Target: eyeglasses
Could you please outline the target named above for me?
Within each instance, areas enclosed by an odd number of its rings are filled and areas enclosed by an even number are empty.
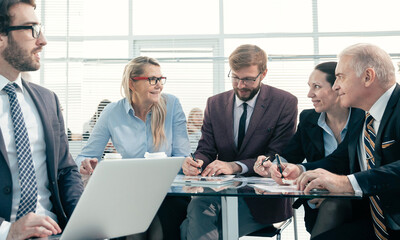
[[[10,31],[20,30],[29,29],[33,30],[32,31],[32,36],[34,39],[38,39],[43,31],[44,31],[44,27],[42,25],[38,24],[33,24],[35,25],[23,26],[9,26],[6,30],[7,35]]]
[[[232,82],[233,83],[238,84],[240,80],[244,83],[244,84],[249,85],[255,82],[258,78],[262,72],[258,72],[260,73],[254,78],[247,77],[245,78],[240,78],[236,76],[232,75],[231,76],[232,70],[230,70],[228,74],[228,77],[230,77]]]
[[[150,85],[156,85],[159,81],[163,86],[166,83],[166,79],[168,78],[165,77],[134,77],[130,79],[135,80],[148,80],[148,81]]]

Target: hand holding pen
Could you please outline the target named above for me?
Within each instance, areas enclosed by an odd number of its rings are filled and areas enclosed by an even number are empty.
[[[195,157],[193,153],[191,153],[192,158],[197,164],[198,162]],[[202,167],[197,167],[197,168],[199,172],[199,175],[202,171]]]
[[[253,168],[256,173],[263,177],[270,177],[270,173],[269,168],[270,168],[272,164],[270,160],[270,156],[267,157],[263,155],[262,155],[258,157],[255,163]]]
[[[284,178],[282,169],[281,162],[279,154],[275,154],[275,159],[277,160],[277,164],[279,171],[281,175],[281,178]]]
[[[275,160],[276,164],[275,164],[270,168],[271,178],[275,180],[278,184],[293,184],[296,179],[299,175],[299,169],[300,169],[297,165],[293,164],[287,163],[286,159],[285,159],[277,154],[275,156]]]
[[[191,156],[186,157],[184,162],[182,166],[183,173],[188,176],[195,176],[199,175],[202,171],[202,169],[203,161],[194,157],[194,154],[191,154]]]

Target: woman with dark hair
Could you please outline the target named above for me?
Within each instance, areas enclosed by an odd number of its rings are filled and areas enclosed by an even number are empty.
[[[335,70],[337,62],[325,62],[316,66],[310,76],[308,81],[309,89],[308,96],[312,101],[315,109],[307,109],[302,111],[300,115],[300,120],[297,131],[282,154],[282,158],[288,162],[298,164],[304,161],[311,162],[319,160],[329,155],[336,150],[339,144],[347,142],[346,136],[347,130],[358,119],[363,118],[364,114],[361,110],[347,108],[340,105],[339,97],[332,87],[336,79]],[[307,231],[311,233],[311,238],[322,232],[334,227],[335,224],[346,221],[351,215],[350,201],[343,200],[325,201],[322,199],[313,199],[308,201],[302,200],[295,201],[294,207],[298,207],[303,203],[305,210],[305,222]],[[269,177],[270,173],[261,163],[265,156],[259,156],[254,166],[255,172],[262,176]],[[321,215],[326,216],[326,214],[332,214],[331,218],[318,217]]]

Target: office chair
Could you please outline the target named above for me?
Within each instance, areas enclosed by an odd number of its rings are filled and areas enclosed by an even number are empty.
[[[276,236],[276,240],[281,240],[281,232],[292,222],[292,218],[290,218],[286,220],[279,223],[276,223],[272,225],[259,230],[246,235],[246,236],[263,237],[267,237],[271,238],[275,236]]]

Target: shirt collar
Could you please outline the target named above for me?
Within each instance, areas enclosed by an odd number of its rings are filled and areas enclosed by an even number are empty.
[[[129,113],[130,109],[131,110],[134,116],[134,110],[130,103],[129,102],[125,97],[124,100],[124,104],[123,102],[125,110],[128,115]]]
[[[253,98],[248,101],[245,102],[252,108],[256,107],[255,106],[256,101],[260,92],[260,89],[255,96]],[[237,108],[241,106],[244,102],[244,101],[239,99],[235,93],[235,107]]]
[[[370,115],[375,119],[373,120],[380,122],[382,118],[388,102],[395,88],[396,84],[395,84],[385,92],[373,105],[369,111]]]
[[[10,81],[2,75],[0,75],[0,90],[2,90],[7,84],[11,82],[12,81]],[[13,82],[17,84],[19,89],[20,89],[23,93],[24,89],[22,84],[21,75],[20,73],[17,78],[17,79]]]
[[[132,116],[135,116],[135,111],[132,106],[125,97],[124,100],[124,102],[123,103],[126,114],[129,114],[130,110],[132,112]],[[149,111],[148,115],[146,116],[151,116],[152,111]]]
[[[318,126],[319,126],[324,129],[324,127],[328,127],[329,129],[329,127],[326,122],[326,112],[322,112],[319,117],[317,122]],[[351,113],[352,109],[350,107],[349,112],[345,127],[342,129],[341,133],[347,132],[349,120],[350,120]]]

